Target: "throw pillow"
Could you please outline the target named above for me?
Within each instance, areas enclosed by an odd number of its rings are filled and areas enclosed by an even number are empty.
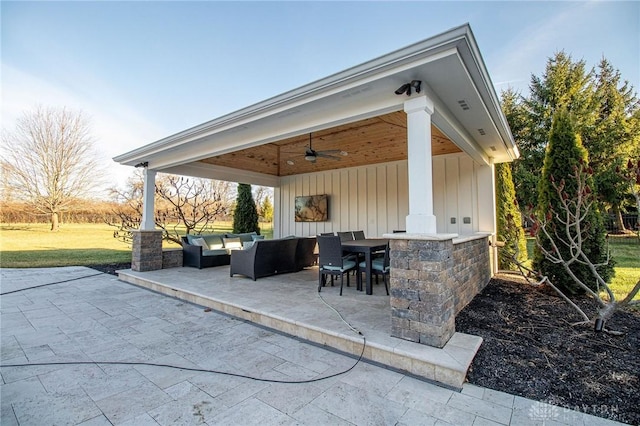
[[[192,241],[193,245],[203,246],[203,250],[209,250],[209,247],[207,243],[204,239],[205,238],[194,238]]]
[[[207,243],[211,250],[212,249],[220,249],[224,248],[222,239],[222,235],[216,234],[206,234],[208,235],[203,235],[203,237]]]
[[[223,238],[224,247],[230,249],[241,249],[242,245],[241,241],[239,237],[235,237],[237,238]]]
[[[252,235],[251,238],[252,236],[252,241],[262,240],[266,237],[263,235]]]
[[[247,250],[251,248],[255,243],[255,241],[250,241],[248,242],[243,242],[243,250]]]

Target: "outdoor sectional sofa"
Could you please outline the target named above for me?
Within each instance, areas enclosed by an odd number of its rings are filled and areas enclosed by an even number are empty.
[[[236,274],[242,274],[254,280],[258,278],[279,274],[299,271],[306,267],[311,266],[317,261],[314,252],[316,241],[316,237],[286,237],[281,239],[265,240],[257,240],[249,248],[242,250],[235,250],[231,252],[230,271],[231,278]]]
[[[234,234],[230,233],[213,234],[189,235],[181,237],[183,245],[183,266],[188,266],[201,268],[225,265],[230,265],[230,253],[235,250],[242,249],[244,244],[264,237],[258,236],[255,232],[249,233]],[[196,244],[200,238],[206,242],[207,248]]]

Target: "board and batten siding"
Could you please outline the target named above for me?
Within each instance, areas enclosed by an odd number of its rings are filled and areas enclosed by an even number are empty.
[[[387,163],[292,176],[282,177],[274,198],[275,211],[274,236],[279,237],[290,235],[307,236],[328,232],[362,230],[368,238],[379,237],[394,230],[403,230],[408,212],[408,172],[406,160]],[[470,234],[479,231],[493,232],[493,196],[487,196],[487,188],[493,188],[491,167],[480,166],[463,153],[433,157],[433,167],[434,213],[437,219],[437,233]],[[329,199],[329,220],[324,222],[295,222],[294,212],[295,196],[327,194]],[[464,223],[466,217],[470,223]],[[454,224],[450,218],[455,218]]]

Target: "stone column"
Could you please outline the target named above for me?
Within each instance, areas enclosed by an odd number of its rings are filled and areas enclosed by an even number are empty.
[[[413,239],[390,239],[390,264],[391,268],[390,289],[390,302],[392,310],[392,336],[436,347],[443,348],[455,331],[455,304],[453,268],[453,235],[448,234],[428,237],[424,236]]]
[[[162,262],[163,258],[162,247],[162,230],[133,230],[132,259],[131,269],[134,271],[149,271],[162,269]]]

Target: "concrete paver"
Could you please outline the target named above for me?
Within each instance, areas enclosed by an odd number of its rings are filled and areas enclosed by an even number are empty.
[[[2,425],[138,425],[215,424],[269,425],[310,424],[488,425],[531,424],[608,425],[614,422],[500,392],[466,384],[459,393],[363,361],[346,374],[312,383],[284,384],[227,375],[143,365],[111,365],[104,362],[169,364],[198,369],[211,369],[269,379],[298,381],[321,377],[348,369],[355,363],[355,359],[246,322],[118,281],[115,277],[80,267],[46,269],[0,270],[2,293],[60,281],[64,283],[0,295],[1,350],[0,393]],[[5,367],[9,364],[83,361],[97,364]]]

